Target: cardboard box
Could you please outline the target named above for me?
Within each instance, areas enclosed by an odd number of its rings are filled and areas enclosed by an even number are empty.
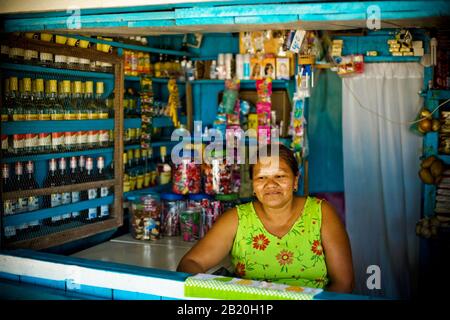
[[[277,59],[276,57],[276,79],[287,80],[291,79],[290,78],[289,73],[290,75],[289,68],[289,58],[282,58],[278,57]]]
[[[274,57],[265,57],[263,61],[263,77],[269,77],[273,79],[275,78],[276,74],[276,61]]]
[[[403,56],[403,53],[401,52],[392,52],[392,56]]]
[[[250,71],[250,75],[251,79],[255,80],[258,79],[262,79],[263,75],[263,61],[258,57],[252,57],[250,60],[250,66],[251,70]]]
[[[403,56],[414,56],[414,53],[412,52],[403,52]]]

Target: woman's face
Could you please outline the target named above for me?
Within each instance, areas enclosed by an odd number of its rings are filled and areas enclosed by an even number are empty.
[[[294,176],[293,172],[288,165],[282,158],[274,157],[268,157],[260,159],[253,169],[253,188],[259,201],[264,205],[268,207],[276,208],[284,206],[293,196],[294,189],[296,189],[298,184],[298,177]]]

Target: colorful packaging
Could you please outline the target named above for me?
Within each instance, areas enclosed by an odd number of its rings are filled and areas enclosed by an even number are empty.
[[[258,57],[252,57],[250,60],[250,70],[251,68],[250,78],[254,80],[262,79],[263,75],[263,60]]]
[[[276,79],[283,80],[288,80],[290,79],[289,66],[289,58],[282,58],[278,57],[277,59],[276,57]]]
[[[268,56],[264,58],[263,63],[263,73],[264,77],[269,78],[275,78],[275,58],[272,56]]]

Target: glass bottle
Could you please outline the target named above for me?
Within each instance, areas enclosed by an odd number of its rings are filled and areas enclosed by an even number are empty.
[[[74,108],[73,108],[71,96],[71,82],[68,80],[63,80],[62,83],[62,91],[60,94],[61,103],[63,107],[63,119],[66,120],[74,120],[76,116],[76,112]]]
[[[88,106],[89,102],[93,97],[93,82],[91,81],[87,81],[81,85],[82,94],[77,101],[77,109],[78,113],[77,116],[77,120],[87,120],[88,118]],[[77,89],[76,87],[76,91],[78,91],[78,87]],[[78,94],[78,92],[74,93]]]
[[[67,172],[67,163],[65,158],[60,158],[59,162],[60,180],[59,185],[61,186],[65,186],[70,185],[70,178],[68,173]],[[62,192],[61,195],[61,204],[63,205],[67,205],[71,203],[71,192]],[[62,223],[66,223],[70,222],[71,218],[71,212],[67,212],[62,215]]]
[[[171,182],[171,166],[166,154],[167,150],[166,151],[166,146],[161,146],[160,149],[160,161],[157,165],[158,179],[158,185],[162,185],[167,184]]]
[[[89,157],[86,160],[86,182],[90,182],[96,180],[93,164],[93,158]],[[95,222],[97,219],[97,207],[92,207],[87,210],[87,213],[86,222]],[[92,188],[87,191],[87,200],[91,200],[97,198],[97,188]]]
[[[23,173],[23,164],[20,162],[16,162],[15,167],[15,175],[12,183],[13,187],[12,191],[21,191],[27,189],[25,176]],[[28,208],[28,201],[27,203],[28,197],[21,197],[23,198],[18,198],[16,203],[15,214],[20,213],[27,212]],[[29,226],[29,223],[22,223],[16,227],[16,231],[19,236],[25,234]]]
[[[34,190],[39,188],[39,187],[35,178],[34,173],[34,164],[31,160],[26,163],[27,174],[26,183],[25,183],[27,191],[28,190]],[[37,196],[29,196],[27,200],[28,210],[27,209],[28,212],[32,211],[39,210],[39,197]],[[41,226],[41,222],[39,220],[36,220],[29,222],[29,226],[30,230],[31,231],[35,232],[39,230]]]
[[[62,82],[60,82],[60,86],[59,95],[58,94],[58,84],[57,80],[50,80],[49,83],[49,103],[51,106],[50,112],[50,116],[51,120],[63,120],[64,118],[64,112],[63,107],[61,103],[61,95],[63,95],[63,89]]]
[[[95,99],[96,103],[95,102],[98,112],[98,119],[108,119],[108,109],[105,102],[105,99],[103,99],[104,89],[104,83],[102,82],[97,82],[96,85],[96,95]]]
[[[4,104],[2,108],[1,109],[1,122],[6,122],[10,120],[9,117],[11,111],[12,113],[12,108],[10,92],[10,80],[11,79],[7,78],[4,83]]]
[[[78,180],[81,175],[77,167],[77,158],[73,156],[73,157],[70,158],[70,171],[69,176],[70,184],[73,185],[79,183]],[[76,203],[80,201],[81,192],[78,190],[71,192],[71,201],[72,203]],[[72,220],[79,220],[81,216],[80,211],[72,211],[71,216]]]
[[[12,179],[10,176],[10,169],[9,164],[4,163],[6,164],[2,164],[2,192],[8,192],[12,191]],[[15,213],[16,202],[15,198],[10,200],[5,200],[3,201],[4,215],[11,215]],[[15,228],[13,228],[14,233],[15,235]]]
[[[50,120],[50,113],[48,109],[48,105],[45,103],[44,94],[44,80],[40,78],[35,80],[35,88],[34,99],[33,99],[37,114],[37,120]]]
[[[97,160],[97,179],[101,181],[102,180],[106,180],[110,178],[107,174],[108,174],[105,169],[104,157],[98,157]],[[99,217],[97,217],[101,220],[104,220],[108,218],[109,214],[109,205],[101,205],[100,208],[99,213]],[[109,195],[109,188],[107,187],[102,187],[99,189],[100,197],[105,197]]]
[[[47,176],[44,182],[44,188],[51,188],[58,187],[60,183],[60,178],[57,169],[57,163],[56,159],[49,159],[49,171]],[[62,205],[61,204],[61,193],[56,192],[44,197],[44,207],[50,208]],[[58,225],[62,219],[62,215],[57,215],[52,217],[44,219],[44,224],[51,226]]]
[[[10,79],[13,80],[11,84],[11,91],[13,99],[12,103],[14,107],[13,112],[13,121],[24,121],[25,119],[25,111],[23,107],[23,82],[18,80],[19,84],[19,91],[20,95],[17,95],[17,82],[14,83],[14,82],[13,78]]]
[[[86,84],[86,98],[87,106],[86,104],[87,119],[92,120],[100,119],[99,118],[99,113],[97,109],[96,102],[93,96],[93,82],[91,81],[87,81]]]

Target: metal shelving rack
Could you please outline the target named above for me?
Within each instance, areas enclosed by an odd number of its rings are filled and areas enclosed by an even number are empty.
[[[93,80],[105,82],[105,96],[114,93],[114,119],[96,120],[33,121],[9,122],[2,122],[0,132],[7,135],[14,134],[49,132],[87,130],[114,130],[114,143],[113,147],[34,155],[21,155],[6,157],[1,153],[1,163],[9,163],[15,161],[44,161],[51,158],[93,154],[108,154],[114,161],[114,177],[109,180],[82,183],[60,187],[46,188],[16,192],[1,192],[2,203],[0,224],[1,240],[1,248],[11,249],[20,248],[26,248],[38,250],[58,246],[76,240],[88,237],[102,232],[116,229],[123,224],[122,199],[123,186],[122,182],[123,124],[123,108],[122,101],[124,81],[123,60],[116,55],[99,52],[93,49],[85,49],[12,36],[1,40],[7,44],[14,43],[15,47],[49,53],[96,60],[113,64],[113,72],[109,73],[50,68],[24,64],[4,63],[0,64],[3,76],[34,77],[37,73],[44,78],[50,76],[62,76],[69,79],[89,78]],[[4,216],[3,200],[29,196],[42,196],[57,192],[86,190],[93,188],[110,187],[115,189],[109,196],[29,212]],[[14,225],[42,219],[74,211],[78,211],[103,205],[111,205],[109,219],[86,224],[75,220],[62,226],[52,226],[48,231],[37,233],[27,232],[26,238],[11,242],[5,242],[3,231],[5,226]],[[40,175],[46,174],[41,170]]]

